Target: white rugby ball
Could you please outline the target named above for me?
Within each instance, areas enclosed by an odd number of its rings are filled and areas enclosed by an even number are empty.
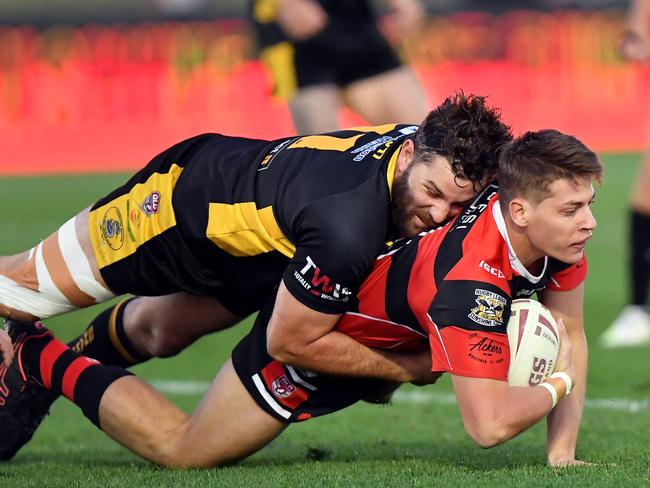
[[[508,374],[508,385],[513,386],[535,386],[539,384],[553,372],[559,351],[560,341],[559,330],[556,322],[547,308],[538,301],[527,299],[517,299],[512,302],[511,309],[511,315],[507,327],[508,338],[510,349],[510,364]]]

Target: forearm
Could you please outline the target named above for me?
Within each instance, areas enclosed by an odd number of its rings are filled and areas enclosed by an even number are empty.
[[[412,355],[394,353],[372,349],[337,331],[332,331],[298,349],[283,349],[280,354],[271,354],[277,360],[304,369],[332,375],[377,378],[401,382],[413,381],[417,376],[414,371],[416,358]]]
[[[570,395],[560,402],[548,417],[548,430],[547,451],[548,463],[554,464],[564,459],[571,460],[575,459],[575,454],[578,435],[583,409],[586,389],[587,371],[588,349],[584,330],[580,329],[569,333],[572,344],[572,354],[575,373],[575,386]]]
[[[470,378],[460,379],[453,377],[455,387],[464,424],[465,430],[480,447],[488,448],[509,440],[539,421],[551,411],[553,404],[552,397],[544,387],[510,387],[504,382],[491,381],[488,385],[478,384]],[[561,379],[550,379],[549,381],[556,389],[561,397],[564,393],[564,385]],[[482,390],[481,395],[476,392]],[[483,383],[487,380],[479,380]]]

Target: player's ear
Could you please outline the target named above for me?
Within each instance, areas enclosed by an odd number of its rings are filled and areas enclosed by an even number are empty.
[[[400,150],[396,164],[395,177],[396,178],[402,173],[406,170],[413,160],[414,156],[415,149],[413,141],[411,139],[407,139],[401,146]]]
[[[530,206],[528,201],[522,198],[514,198],[509,202],[508,207],[508,213],[511,219],[517,226],[524,227],[528,225],[529,218]]]

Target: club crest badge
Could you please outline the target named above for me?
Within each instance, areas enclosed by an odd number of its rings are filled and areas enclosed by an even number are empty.
[[[272,386],[272,390],[274,395],[279,398],[286,398],[290,396],[296,389],[296,388],[288,379],[284,374],[273,381]]]
[[[159,209],[160,201],[160,192],[155,191],[146,196],[140,207],[144,213],[148,216],[158,213]]]
[[[501,326],[504,322],[503,317],[504,311],[506,307],[506,299],[502,296],[496,293],[482,289],[475,289],[476,298],[475,299],[477,306],[473,308],[468,316],[471,320],[481,325],[491,327]]]

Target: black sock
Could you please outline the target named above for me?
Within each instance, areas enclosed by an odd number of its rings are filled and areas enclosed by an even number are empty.
[[[121,302],[99,314],[82,334],[68,343],[74,351],[97,360],[104,364],[127,367],[144,362],[151,358],[142,356],[131,343],[124,330],[123,316],[126,305],[135,298],[131,298]]]
[[[631,287],[631,304],[635,305],[646,306],[648,295],[648,288],[650,280],[650,215],[640,213],[632,209],[630,223],[630,259],[629,263],[630,267]]]
[[[64,344],[48,334],[40,336],[33,337],[26,341],[20,350],[20,359],[30,377],[36,380],[49,390],[58,395],[62,394],[80,408],[85,416],[100,428],[99,407],[102,396],[108,387],[116,380],[131,373],[117,366],[105,366],[95,360],[77,353]]]

